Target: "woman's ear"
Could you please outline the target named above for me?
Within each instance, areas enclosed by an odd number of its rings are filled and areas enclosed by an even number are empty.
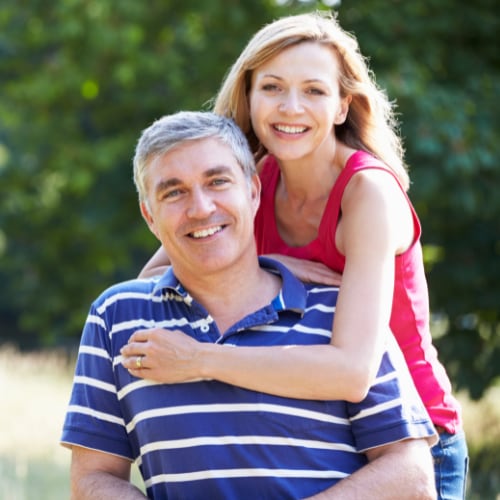
[[[338,125],[342,124],[345,122],[349,109],[350,104],[352,100],[352,96],[350,95],[345,96],[347,97],[342,98],[340,104],[339,109],[335,118],[335,124]]]

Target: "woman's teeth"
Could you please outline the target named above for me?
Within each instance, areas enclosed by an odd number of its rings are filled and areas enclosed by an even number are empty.
[[[307,127],[292,126],[284,125],[275,125],[274,128],[279,131],[284,133],[293,134],[297,134],[305,132],[307,129]]]

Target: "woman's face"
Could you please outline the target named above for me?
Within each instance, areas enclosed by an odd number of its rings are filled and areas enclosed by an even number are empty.
[[[335,139],[333,125],[343,123],[348,110],[348,98],[340,98],[339,85],[339,71],[337,57],[333,49],[315,42],[304,42],[288,48],[254,70],[249,98],[250,116],[253,128],[258,138],[268,151],[282,161],[300,160],[314,153],[333,146]]]

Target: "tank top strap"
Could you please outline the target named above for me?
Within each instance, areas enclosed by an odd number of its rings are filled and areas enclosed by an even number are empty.
[[[261,180],[263,187],[271,187],[270,191],[274,193],[279,177],[280,172],[279,167],[276,160],[274,156],[268,155],[264,160],[262,166],[259,176]]]
[[[369,163],[368,160],[371,160],[372,165],[370,165],[373,169],[373,163],[374,161],[378,163],[374,157],[363,151],[358,150],[349,157],[344,167],[341,171],[331,191],[325,212],[330,215],[329,219],[335,221],[335,227],[337,225],[341,210],[341,203],[344,191],[351,178],[359,171],[369,167]]]
[[[358,150],[349,157],[344,167],[338,177],[332,190],[331,197],[329,201],[329,208],[335,215],[337,221],[340,214],[340,205],[345,188],[352,177],[359,171],[367,169],[377,169],[382,170],[388,173],[394,178],[408,202],[411,211],[414,224],[415,233],[414,242],[421,237],[421,225],[415,210],[407,193],[397,176],[387,165],[375,157],[371,154],[361,150]]]

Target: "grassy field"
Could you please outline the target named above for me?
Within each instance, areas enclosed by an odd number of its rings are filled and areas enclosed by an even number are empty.
[[[58,444],[65,410],[69,397],[73,367],[73,361],[58,353],[19,354],[15,349],[3,348],[0,352],[0,385],[2,392],[0,419],[0,499],[11,500],[65,500],[69,498],[69,468],[70,452]],[[500,500],[500,467],[498,458],[500,454],[500,387],[493,390],[478,404],[460,396],[464,409],[464,416],[471,457],[471,482],[468,500]],[[140,484],[140,477],[135,469],[133,477],[136,484]]]

